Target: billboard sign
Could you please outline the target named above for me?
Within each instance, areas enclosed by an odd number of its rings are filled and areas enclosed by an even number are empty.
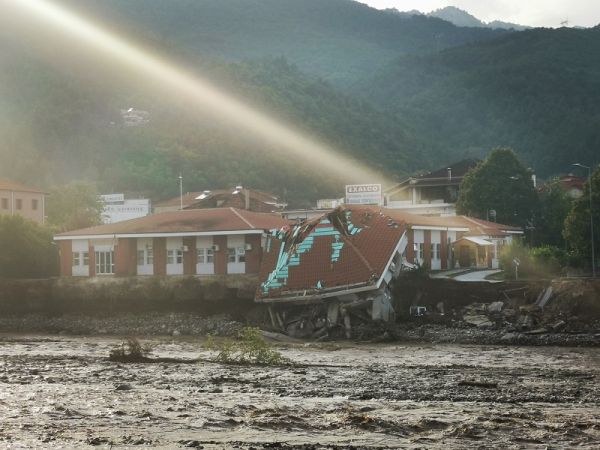
[[[346,204],[381,205],[383,204],[382,192],[382,188],[381,184],[359,184],[355,185],[346,185],[345,193],[346,195]]]

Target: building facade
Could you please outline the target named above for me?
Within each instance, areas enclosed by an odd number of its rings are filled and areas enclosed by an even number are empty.
[[[38,189],[27,186],[8,180],[0,180],[0,214],[14,215],[18,215],[41,224],[45,222],[46,207],[45,202],[46,193]]]
[[[414,214],[437,216],[451,216],[456,215],[455,205],[458,198],[460,184],[467,172],[478,164],[479,160],[467,159],[449,166],[426,174],[409,177],[393,187],[387,189],[384,193],[384,203],[386,207],[405,211]]]
[[[206,275],[257,274],[262,256],[263,239],[267,231],[287,226],[288,222],[277,215],[258,213],[230,208],[168,212],[108,225],[104,225],[60,234],[54,237],[60,248],[60,270],[62,276],[80,276],[84,277],[105,276],[169,275]]]

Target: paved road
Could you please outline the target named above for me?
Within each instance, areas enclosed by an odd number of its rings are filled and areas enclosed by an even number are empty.
[[[502,281],[496,280],[488,280],[484,278],[491,275],[502,271],[498,269],[494,270],[482,270],[470,272],[465,274],[454,277],[454,280],[464,282],[484,282],[497,283]]]

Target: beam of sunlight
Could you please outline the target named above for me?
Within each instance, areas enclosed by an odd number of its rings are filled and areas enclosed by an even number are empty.
[[[250,131],[276,145],[289,154],[300,158],[319,172],[323,170],[330,172],[334,177],[359,182],[378,182],[389,183],[383,175],[343,155],[332,148],[281,122],[245,104],[196,75],[189,74],[165,60],[152,55],[148,52],[67,9],[48,0],[1,0],[5,7],[9,3],[15,11],[26,14],[26,18],[39,22],[61,36],[73,39],[78,43],[82,43],[99,54],[109,57],[111,61],[141,74],[147,79],[152,79],[187,101],[206,108],[224,118],[232,124]]]

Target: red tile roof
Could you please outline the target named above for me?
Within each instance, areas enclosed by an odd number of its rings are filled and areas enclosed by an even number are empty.
[[[9,180],[0,180],[0,190],[14,191],[19,192],[42,193],[46,193],[39,189],[31,187]]]
[[[213,232],[225,231],[260,230],[278,229],[289,224],[287,220],[283,219],[280,215],[267,213],[260,213],[232,208],[216,208],[210,209],[175,211],[166,212],[112,224],[101,225],[88,228],[61,233],[56,236],[61,237],[97,235],[132,234],[157,233]]]
[[[355,287],[374,286],[384,272],[406,228],[405,223],[394,219],[382,209],[366,206],[343,206],[321,217],[290,228],[281,239],[272,238],[269,246],[265,249],[259,277],[261,284],[257,292],[257,299],[270,299],[293,295],[306,291],[311,295],[319,295],[320,291],[338,291]]]
[[[383,274],[404,232],[413,227],[457,228],[475,236],[502,236],[508,231],[519,232],[519,228],[462,216],[442,217],[421,216],[396,210],[373,206],[344,205],[315,219],[290,227],[271,238],[264,252],[259,276],[260,284],[255,298],[259,301],[308,299],[328,295],[343,295],[346,289],[376,287],[376,283]]]

